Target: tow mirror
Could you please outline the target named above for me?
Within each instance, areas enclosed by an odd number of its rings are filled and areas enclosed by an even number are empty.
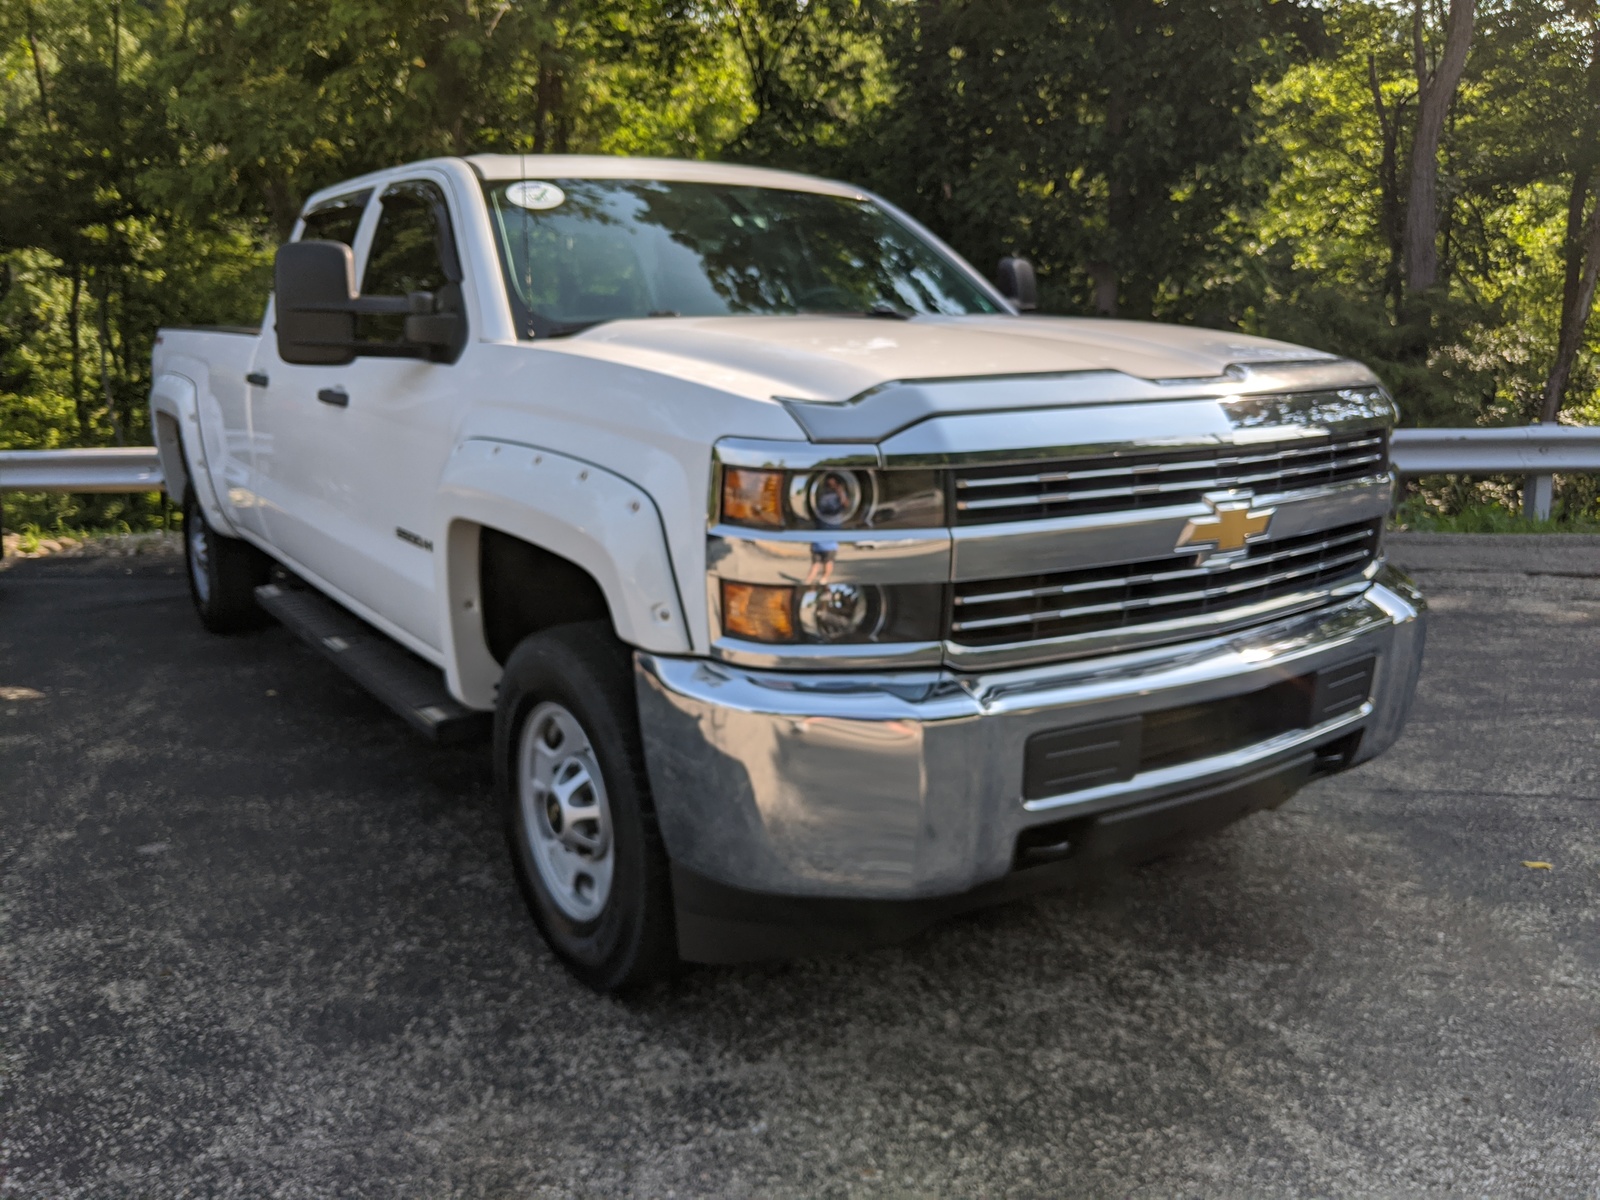
[[[1036,311],[1038,307],[1037,282],[1035,270],[1031,261],[1023,257],[1007,256],[1000,260],[997,273],[997,285],[1002,294],[1013,303],[1020,312]]]
[[[343,366],[358,356],[427,358],[436,361],[455,361],[465,344],[465,320],[458,311],[439,311],[438,299],[433,292],[419,291],[403,296],[359,296],[355,290],[353,256],[349,247],[340,242],[315,240],[282,245],[275,258],[276,331],[280,358],[287,363]],[[403,317],[403,341],[357,340],[357,316]]]
[[[310,240],[280,246],[274,264],[276,332],[279,357],[286,363],[317,365],[341,365],[353,361],[355,337],[355,284],[353,254],[349,247],[337,241]]]
[[[438,311],[435,293],[424,291],[408,293],[407,300],[409,310],[404,323],[404,337],[406,342],[440,351],[459,351],[462,331],[462,320],[460,314],[452,311]]]

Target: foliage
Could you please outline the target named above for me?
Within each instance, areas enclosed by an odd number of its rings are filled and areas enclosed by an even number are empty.
[[[1259,127],[1255,88],[1278,75],[1317,25],[1289,5],[1263,0],[1222,0],[1206,5],[1127,3],[1123,0],[951,0],[902,6],[886,40],[898,92],[872,123],[855,168],[979,263],[989,265],[1005,253],[1022,252],[1037,260],[1046,306],[1058,311],[1186,318],[1204,314],[1226,320],[1206,299],[1217,283],[1226,247],[1266,182],[1254,147]]]
[[[1447,283],[1423,305],[1407,304],[1400,293],[1399,147],[1387,143],[1373,95],[1381,96],[1390,120],[1400,123],[1415,105],[1409,26],[1404,14],[1382,4],[1345,4],[1327,14],[1328,50],[1262,91],[1264,112],[1282,168],[1264,204],[1249,246],[1256,263],[1239,319],[1250,330],[1342,351],[1372,364],[1395,392],[1408,424],[1453,425],[1524,423],[1534,416],[1557,333],[1562,285],[1563,159],[1553,131],[1575,123],[1571,105],[1581,98],[1582,50],[1569,36],[1553,44],[1544,25],[1529,31],[1530,7],[1492,12],[1458,104],[1445,147],[1443,268]]]
[[[1385,0],[598,0],[8,0],[0,23],[0,447],[147,443],[148,354],[158,325],[257,320],[274,249],[311,191],[372,168],[431,155],[480,151],[661,154],[765,163],[854,179],[907,209],[983,268],[1016,251],[1036,259],[1047,310],[1196,321],[1326,347],[1372,363],[1414,424],[1519,424],[1539,413],[1585,263],[1581,234],[1600,200],[1600,21],[1594,0],[1478,0],[1475,35],[1439,153],[1439,282],[1408,290],[1401,244],[1418,97],[1417,49],[1434,62],[1443,43],[1445,3]],[[146,498],[10,497],[7,521],[41,527],[156,519]],[[1582,329],[1562,419],[1600,420],[1595,331]],[[1426,481],[1412,503],[1448,513],[1515,498],[1497,482]],[[1558,493],[1574,515],[1595,510],[1591,483],[1572,478]]]
[[[1394,515],[1391,527],[1412,532],[1518,534],[1577,533],[1600,534],[1600,513],[1592,510],[1585,512],[1554,511],[1550,518],[1539,520],[1523,516],[1520,512],[1501,503],[1472,503],[1453,512],[1447,512],[1418,498],[1402,504]]]

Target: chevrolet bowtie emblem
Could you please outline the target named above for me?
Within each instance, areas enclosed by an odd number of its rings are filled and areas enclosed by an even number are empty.
[[[1275,512],[1273,508],[1255,508],[1253,495],[1249,491],[1209,493],[1202,498],[1212,510],[1212,514],[1193,518],[1184,526],[1174,550],[1181,551],[1191,548],[1207,556],[1212,552],[1233,552],[1243,550],[1247,544],[1265,536]]]

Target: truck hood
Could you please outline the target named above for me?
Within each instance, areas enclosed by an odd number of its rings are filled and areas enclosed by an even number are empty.
[[[891,382],[1109,371],[1148,381],[1215,379],[1234,366],[1338,360],[1331,354],[1248,335],[1170,325],[1086,318],[996,316],[978,317],[920,317],[905,321],[837,316],[738,316],[707,318],[665,318],[611,322],[562,341],[542,344],[547,349],[635,366],[755,398],[840,403]]]

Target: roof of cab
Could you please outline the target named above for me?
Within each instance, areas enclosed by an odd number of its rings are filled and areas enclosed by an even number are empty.
[[[379,187],[421,168],[438,167],[448,163],[465,164],[478,178],[491,181],[527,179],[608,179],[706,183],[772,188],[862,199],[869,198],[864,190],[839,182],[787,171],[680,159],[592,155],[522,155],[484,154],[455,158],[436,158],[388,167],[321,188],[306,199],[302,212],[362,188]]]
[[[787,171],[709,162],[664,158],[591,155],[550,155],[478,154],[465,159],[484,179],[492,181],[530,179],[615,179],[705,183],[772,188],[860,198],[866,193],[846,184]]]

